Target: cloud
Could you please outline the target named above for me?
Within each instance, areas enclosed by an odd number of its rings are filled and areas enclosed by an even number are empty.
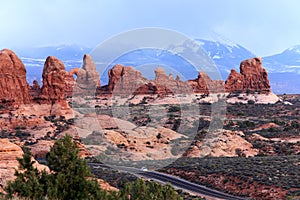
[[[299,4],[297,0],[284,1],[280,0],[242,0],[209,0],[192,0],[188,1],[174,0],[153,0],[149,1],[131,0],[107,0],[95,1],[89,0],[85,1],[75,0],[33,1],[12,0],[2,2],[0,10],[1,21],[0,26],[1,35],[0,40],[0,47],[38,46],[56,44],[70,44],[74,43],[95,46],[105,39],[121,32],[136,28],[149,27],[159,27],[177,30],[192,37],[200,37],[214,31],[221,35],[248,48],[255,53],[261,56],[281,51],[292,45],[300,44],[300,12],[298,12]]]

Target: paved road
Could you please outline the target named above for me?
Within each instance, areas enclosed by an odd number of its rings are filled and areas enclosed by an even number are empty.
[[[133,174],[164,183],[169,183],[175,187],[179,189],[191,191],[191,192],[210,197],[214,198],[230,200],[246,200],[246,198],[238,197],[234,196],[221,192],[208,188],[204,186],[193,183],[177,177],[170,175],[154,171],[149,171],[141,170],[136,168],[120,166],[113,166],[96,163],[89,163],[89,165],[96,168],[99,167],[103,167],[116,169],[120,171],[128,172]]]

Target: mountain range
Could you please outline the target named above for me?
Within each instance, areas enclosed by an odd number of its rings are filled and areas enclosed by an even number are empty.
[[[154,77],[154,67],[161,66],[165,67],[166,72],[174,75],[178,74],[184,80],[197,78],[197,70],[191,66],[188,62],[183,59],[164,50],[154,49],[139,49],[121,56],[118,58],[106,69],[101,77],[101,84],[107,83],[107,70],[117,63],[134,66],[144,74],[148,74],[150,79]],[[274,93],[281,94],[285,93],[300,94],[300,81],[299,77],[300,71],[300,44],[287,49],[280,53],[262,58],[264,67],[268,70],[271,88]],[[76,67],[81,67],[83,54],[92,52],[92,48],[86,47],[79,45],[60,45],[58,46],[49,46],[21,49],[17,49],[16,52],[24,63],[27,70],[27,79],[30,84],[34,80],[40,81],[43,67],[46,57],[52,55],[63,61],[67,70]],[[239,71],[240,61],[257,56],[242,46],[231,41],[221,40],[196,39],[195,41],[206,51],[209,57],[213,60],[217,67],[223,80],[225,81],[231,69],[233,68]]]

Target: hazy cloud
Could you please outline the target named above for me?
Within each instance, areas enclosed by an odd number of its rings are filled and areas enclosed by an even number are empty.
[[[0,25],[0,48],[6,47],[10,48],[26,46],[36,46],[60,44],[81,44],[93,47],[107,38],[124,31],[136,28],[149,27],[159,27],[173,29],[195,38],[215,32],[234,42],[241,44],[256,54],[261,56],[279,52],[292,45],[300,44],[300,22],[299,1],[295,0],[246,0],[242,1],[238,0],[192,0],[188,1],[172,0],[153,0],[149,1],[133,0],[111,0],[91,1],[70,0],[58,1],[11,0],[1,2],[0,13],[1,20]]]

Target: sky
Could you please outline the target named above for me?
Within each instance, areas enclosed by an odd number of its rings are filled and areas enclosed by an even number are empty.
[[[265,56],[279,53],[292,46],[300,44],[300,1],[296,0],[98,0],[53,0],[49,1],[43,0],[4,0],[0,0],[0,48],[17,48],[67,44],[78,44],[93,48],[105,40],[117,34],[137,28],[150,27],[166,28],[180,32],[192,38],[204,38],[210,35],[218,35],[243,46],[258,56]]]

